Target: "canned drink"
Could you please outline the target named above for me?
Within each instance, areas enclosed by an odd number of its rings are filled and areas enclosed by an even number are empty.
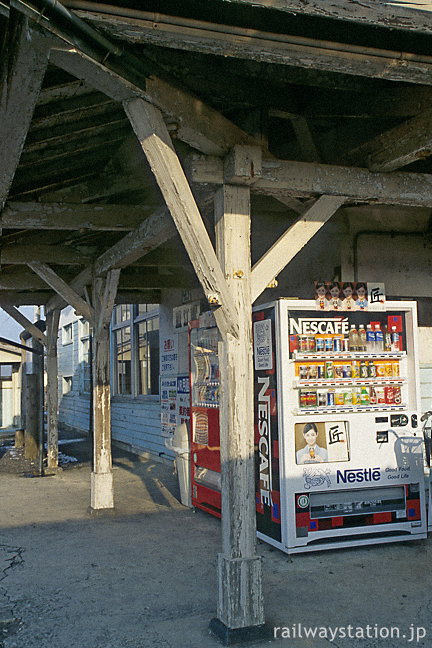
[[[385,399],[385,403],[389,405],[393,405],[394,403],[394,390],[393,386],[385,386],[384,389]]]
[[[342,351],[341,350],[341,338],[339,337],[334,337],[333,340],[333,351],[338,352]]]
[[[385,370],[385,376],[388,377],[392,377],[393,375],[393,363],[391,362],[386,362],[385,364],[384,362]]]
[[[376,393],[377,404],[383,404],[386,402],[385,397],[385,392],[384,388],[380,387],[376,387],[375,391]]]
[[[344,364],[342,368],[343,372],[343,378],[351,378],[352,374],[352,368],[350,364],[346,364],[345,366]]]
[[[300,390],[300,408],[304,408],[307,407],[307,393],[309,393],[305,390]]]
[[[324,339],[323,337],[317,337],[315,341],[315,348],[316,352],[320,353],[324,352],[325,348]]]
[[[349,406],[351,406],[353,403],[353,393],[351,389],[347,389],[343,391],[344,401],[344,405]]]
[[[344,378],[343,377],[343,366],[338,364],[337,364],[335,365],[334,366],[334,372],[335,378],[340,379]]]
[[[300,380],[307,380],[308,376],[308,365],[300,365],[299,368],[299,376]]]
[[[393,387],[394,397],[394,404],[397,405],[401,405],[402,403],[402,397],[401,388],[399,387]]]
[[[317,393],[317,403],[318,407],[325,407],[327,403],[327,392],[324,390],[318,390]]]
[[[327,392],[327,406],[334,406],[335,404],[335,390],[333,389],[329,389]]]
[[[310,364],[312,365],[308,365],[308,379],[311,380],[316,380],[317,376],[317,366],[314,364]]]
[[[352,378],[359,378],[360,376],[360,362],[358,361],[352,361],[351,365],[352,371]]]
[[[307,340],[305,335],[299,335],[298,338],[298,349],[301,353],[305,353],[307,350]]]
[[[327,361],[325,364],[325,370],[326,378],[334,378],[334,366],[332,361]]]
[[[325,351],[325,352],[329,352],[333,351],[333,338],[331,337],[326,337],[325,339],[324,337]]]
[[[341,338],[341,351],[344,352],[348,352],[349,350],[349,342],[348,338]]]
[[[314,352],[315,350],[315,336],[306,336],[306,340],[307,352]]]
[[[343,406],[344,404],[344,392],[341,390],[335,390],[335,405],[338,406]]]
[[[321,379],[325,378],[325,365],[323,364],[318,364],[317,367],[317,376],[320,380]]]
[[[386,377],[385,376],[385,363],[381,362],[377,362],[376,365],[376,373],[378,378]]]
[[[393,377],[398,377],[400,376],[399,363],[400,362],[396,361],[392,363],[392,369]]]
[[[317,394],[315,390],[312,390],[307,392],[307,405],[308,407],[317,405]]]

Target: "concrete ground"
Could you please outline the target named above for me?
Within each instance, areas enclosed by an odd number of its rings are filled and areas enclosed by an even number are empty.
[[[85,459],[52,477],[32,478],[0,473],[0,646],[10,648],[213,648],[221,644],[207,633],[209,621],[215,616],[217,596],[216,559],[220,546],[220,521],[202,512],[195,513],[180,504],[177,480],[170,466],[116,451],[114,477],[116,510],[112,517],[90,517],[87,512],[90,499],[90,464]],[[256,646],[363,648],[432,645],[431,540],[425,540],[297,555],[291,558],[265,544],[258,544],[258,552],[263,558],[265,607],[268,624],[277,628],[278,640],[258,642]],[[79,444],[61,446],[63,452],[73,456]],[[305,633],[315,631],[315,638],[305,639]]]

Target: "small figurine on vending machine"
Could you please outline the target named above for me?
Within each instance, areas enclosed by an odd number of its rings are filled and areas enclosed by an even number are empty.
[[[344,297],[342,304],[342,310],[355,310],[355,299],[353,298],[354,288],[352,282],[345,282],[343,285],[342,290]]]
[[[327,304],[327,310],[342,310],[342,301],[340,298],[340,287],[338,282],[331,282],[329,285],[330,298]]]
[[[303,429],[303,434],[306,446],[296,452],[296,464],[315,463],[328,462],[328,455],[327,450],[317,445],[316,440],[317,442],[318,431],[316,425],[313,423],[307,423]]]
[[[359,282],[356,286],[357,299],[355,303],[355,310],[368,310],[367,290],[367,286],[364,282]]]
[[[317,310],[325,310],[327,305],[327,300],[326,296],[327,292],[327,286],[325,282],[315,282],[315,291],[316,295],[315,304]]]

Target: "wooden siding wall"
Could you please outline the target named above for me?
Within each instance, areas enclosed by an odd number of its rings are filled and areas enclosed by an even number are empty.
[[[425,364],[420,366],[420,373],[421,395],[421,409],[422,413],[429,410],[432,410],[432,364]]]
[[[117,396],[112,399],[111,412],[112,438],[114,442],[119,442],[130,451],[138,454],[147,452],[163,458],[174,459],[174,454],[165,447],[165,439],[161,435],[161,422],[160,401],[158,396],[135,399]],[[59,425],[81,433],[88,434],[90,417],[90,398],[88,394],[81,393],[81,373],[79,359],[79,324],[76,320],[72,325],[73,329],[72,343],[63,345],[62,340],[62,329],[60,329],[58,349],[59,379]],[[63,394],[63,376],[72,376],[72,390],[67,394]]]

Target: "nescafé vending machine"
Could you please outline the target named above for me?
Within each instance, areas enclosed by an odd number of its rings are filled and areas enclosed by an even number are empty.
[[[362,308],[346,310],[317,310],[315,300],[282,300],[255,308],[253,312],[257,530],[260,538],[288,553],[426,538],[423,443],[419,422],[420,398],[417,351],[417,315],[415,302],[386,302],[384,310],[369,311]]]

